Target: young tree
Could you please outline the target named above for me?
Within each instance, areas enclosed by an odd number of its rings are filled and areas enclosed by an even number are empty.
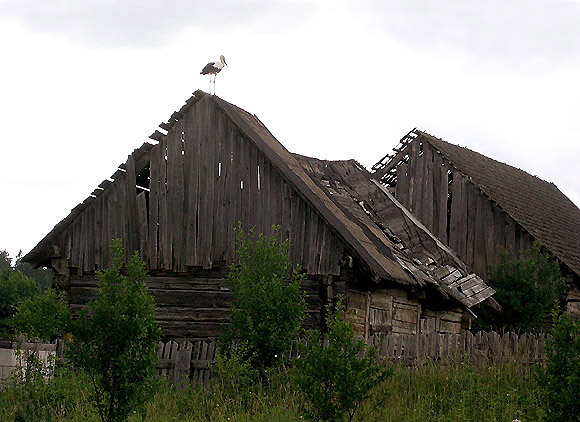
[[[237,252],[239,256],[239,265],[232,265],[226,280],[230,286],[234,300],[231,306],[231,321],[221,338],[220,345],[222,352],[227,354],[229,350],[244,350],[244,358],[249,360],[253,368],[261,370],[272,366],[281,359],[283,353],[288,351],[302,323],[306,308],[306,304],[301,286],[302,275],[297,267],[292,270],[288,255],[289,242],[280,240],[279,227],[274,227],[274,236],[256,235],[253,229],[246,233],[239,222],[237,230]]]
[[[335,313],[328,306],[326,322],[329,332],[324,335],[318,330],[309,330],[306,343],[300,346],[300,357],[295,360],[295,381],[302,391],[308,404],[307,415],[314,421],[343,421],[346,415],[351,422],[359,406],[368,397],[372,389],[392,374],[392,370],[382,366],[377,361],[377,348],[370,347],[361,339],[356,340],[352,323],[344,313],[342,300],[338,303]]]
[[[552,333],[553,337],[547,344],[547,357],[546,366],[542,373],[540,385],[542,386],[547,406],[546,422],[567,421],[580,421],[580,322],[574,322],[568,314],[554,312],[553,318],[554,324]]]
[[[154,373],[157,360],[156,351],[160,335],[160,330],[155,319],[155,309],[154,300],[144,283],[146,275],[145,265],[135,253],[126,267],[126,276],[122,274],[124,253],[121,241],[115,240],[112,247],[113,259],[112,267],[98,274],[98,286],[97,299],[88,304],[90,311],[81,314],[75,325],[74,338],[71,349],[73,362],[88,372],[92,380],[95,394],[94,398],[101,418],[103,422],[124,422],[134,410],[141,409],[154,393],[156,385]]]
[[[541,245],[536,242],[530,250],[523,252],[519,258],[514,257],[512,253],[507,251],[501,251],[498,264],[488,270],[489,283],[496,291],[494,297],[502,307],[501,311],[494,310],[489,306],[484,305],[477,311],[478,317],[475,321],[474,328],[483,330],[500,329],[522,331],[538,330],[548,327],[549,315],[556,301],[560,300],[565,290],[565,283],[561,274],[558,263],[541,251]]]

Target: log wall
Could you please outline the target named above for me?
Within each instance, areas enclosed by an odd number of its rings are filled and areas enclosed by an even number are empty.
[[[428,143],[415,140],[408,147],[409,161],[398,165],[395,192],[396,198],[416,216],[433,233],[449,245],[468,266],[477,274],[484,275],[489,265],[495,265],[499,249],[511,249],[517,254],[521,251],[530,249],[534,239],[527,232],[471,182],[468,177],[459,171]]]
[[[222,332],[223,326],[229,321],[230,315],[229,305],[232,299],[230,290],[224,279],[227,274],[227,268],[223,263],[214,265],[213,269],[198,269],[186,273],[156,274],[148,276],[145,282],[156,302],[156,317],[165,339],[171,339],[177,341],[187,341],[204,338],[217,338]],[[352,276],[352,270],[345,269],[336,277],[307,276],[302,282],[307,308],[304,324],[305,328],[320,328],[324,317],[326,304],[335,305],[339,295],[344,295],[346,283]],[[71,310],[75,312],[85,307],[88,302],[96,298],[97,284],[97,276],[89,274],[70,276],[67,291]]]

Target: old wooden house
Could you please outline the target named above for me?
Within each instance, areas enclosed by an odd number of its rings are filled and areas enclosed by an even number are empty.
[[[414,129],[402,138],[392,154],[386,156],[373,166],[373,176],[383,185],[431,231],[454,251],[477,275],[484,276],[488,265],[494,265],[500,249],[510,249],[516,253],[530,248],[535,240],[539,241],[548,252],[560,262],[562,271],[569,283],[566,307],[569,313],[580,319],[580,210],[554,185],[514,167],[497,161],[465,148],[451,144],[421,131]]]
[[[474,318],[471,307],[490,298],[494,292],[480,277],[469,272],[465,264],[422,225],[379,183],[355,161],[328,162],[290,154],[255,116],[219,98],[198,91],[150,137],[157,143],[146,143],[132,153],[125,162],[49,233],[23,258],[34,265],[52,267],[56,273],[55,286],[67,292],[72,309],[81,307],[94,296],[96,288],[95,271],[110,265],[109,247],[113,238],[122,238],[128,251],[138,250],[147,264],[149,275],[147,282],[156,300],[158,320],[166,338],[181,339],[217,337],[228,318],[229,291],[223,280],[230,265],[236,261],[234,227],[238,221],[266,234],[271,233],[273,224],[280,225],[282,236],[291,241],[290,260],[301,266],[306,274],[303,286],[307,294],[308,310],[307,326],[321,326],[325,305],[336,301],[339,295],[346,296],[348,308],[355,314],[357,332],[362,335],[389,332],[458,332]]]

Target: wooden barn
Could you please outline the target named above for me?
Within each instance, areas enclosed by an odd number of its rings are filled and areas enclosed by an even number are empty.
[[[156,300],[157,316],[165,337],[179,340],[217,337],[228,318],[229,291],[223,280],[229,267],[236,260],[234,228],[238,221],[269,235],[274,224],[280,225],[282,236],[291,241],[290,260],[305,270],[304,288],[307,294],[308,311],[307,326],[321,326],[325,305],[336,301],[339,295],[346,296],[348,308],[355,314],[357,332],[362,335],[390,332],[458,332],[474,318],[471,307],[491,297],[494,292],[480,277],[468,271],[466,265],[423,226],[355,161],[328,162],[290,154],[255,116],[219,98],[197,92],[150,137],[157,143],[146,143],[134,151],[112,176],[103,182],[23,258],[35,266],[47,266],[54,269],[56,287],[67,292],[71,308],[78,309],[94,297],[96,286],[95,272],[110,265],[109,247],[113,238],[122,238],[128,252],[138,250],[147,264],[149,275],[147,283]]]
[[[580,319],[580,210],[552,183],[546,182],[519,169],[497,161],[465,148],[449,143],[413,128],[399,143],[392,154],[386,156],[373,166],[373,176],[394,194],[397,199],[443,242],[449,246],[475,273],[483,277],[488,265],[495,265],[499,249],[510,249],[517,253],[530,248],[535,240],[539,241],[551,255],[559,260],[563,272],[569,283],[566,307],[569,313]]]

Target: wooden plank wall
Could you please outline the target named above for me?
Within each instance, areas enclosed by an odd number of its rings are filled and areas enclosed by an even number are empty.
[[[310,275],[338,275],[340,271],[339,261],[343,250],[342,242],[333,231],[244,134],[235,127],[214,102],[207,97],[192,105],[179,121],[175,122],[167,134],[160,137],[160,142],[145,153],[139,149],[139,161],[132,154],[112,177],[113,182],[103,182],[96,198],[90,197],[80,207],[80,211],[56,243],[77,273],[90,273],[106,267],[110,262],[109,248],[112,238],[123,238],[129,256],[131,251],[139,249],[150,270],[181,273],[193,268],[211,269],[215,262],[230,262],[234,261],[235,239],[234,227],[239,220],[247,227],[254,225],[257,232],[270,233],[272,224],[281,225],[282,237],[291,239],[291,262],[301,265]],[[136,176],[142,173],[144,168],[149,168],[149,193],[135,187]]]
[[[450,246],[467,265],[478,274],[484,276],[488,266],[495,265],[498,249],[512,249],[516,254],[531,247],[534,240],[525,230],[475,186],[468,177],[460,172],[427,142],[423,142],[418,138],[409,145],[409,162],[400,164],[397,168],[397,182],[395,193],[398,200],[416,215],[429,230]]]
[[[407,292],[399,289],[387,289],[383,288],[371,290],[365,290],[348,288],[346,292],[347,302],[347,311],[351,314],[356,336],[366,337],[393,333],[404,334],[414,334],[419,333],[426,334],[434,332],[441,333],[453,333],[457,334],[461,333],[462,317],[462,311],[458,309],[437,310],[428,308],[417,299],[409,296]]]

